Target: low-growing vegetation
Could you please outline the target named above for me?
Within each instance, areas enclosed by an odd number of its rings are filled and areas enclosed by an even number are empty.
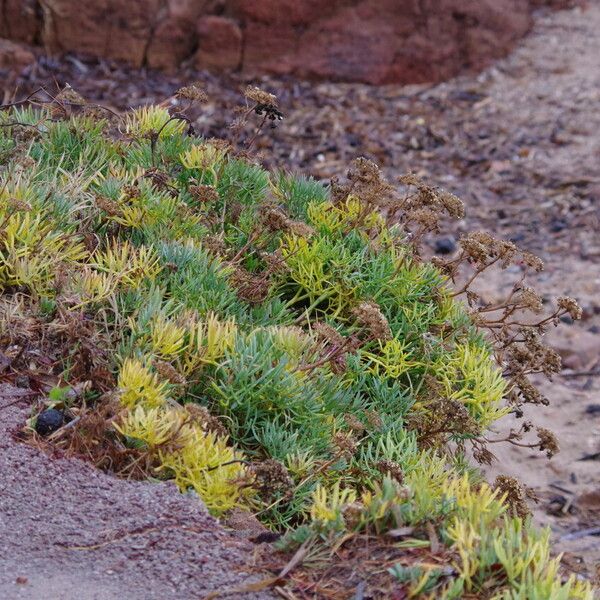
[[[0,117],[0,264],[2,348],[14,371],[46,400],[30,420],[30,435],[37,444],[43,438],[125,477],[173,479],[182,491],[194,491],[214,515],[225,518],[235,510],[255,515],[268,529],[281,534],[280,550],[294,552],[306,570],[292,583],[311,597],[346,597],[343,583],[323,584],[323,577],[332,564],[353,563],[352,574],[371,564],[363,580],[382,598],[395,589],[410,597],[523,599],[592,599],[590,584],[559,573],[560,557],[550,558],[549,532],[534,529],[527,517],[526,489],[510,478],[499,478],[492,487],[483,481],[475,462],[491,462],[489,428],[499,418],[521,416],[521,404],[546,402],[528,378],[531,373],[555,374],[561,366],[557,355],[540,342],[544,328],[567,314],[577,319],[580,311],[573,299],[560,298],[548,317],[534,317],[543,310],[541,299],[520,280],[504,303],[483,305],[472,286],[478,275],[494,266],[541,270],[539,259],[483,232],[464,236],[455,258],[426,260],[421,255],[421,241],[445,217],[462,218],[463,204],[452,194],[430,187],[412,175],[402,177],[398,191],[384,181],[374,163],[358,158],[345,179],[327,188],[314,181],[284,173],[269,173],[238,148],[195,136],[185,116],[155,105],[120,116],[85,102],[70,89],[58,96],[5,108]],[[526,422],[505,440],[551,454],[559,449],[551,432]],[[265,121],[282,118],[273,96],[250,88],[245,119],[254,111]],[[58,427],[34,430],[41,409],[59,411]],[[180,102],[202,101],[202,93],[192,86],[179,91]],[[463,265],[471,265],[472,274],[460,277]]]

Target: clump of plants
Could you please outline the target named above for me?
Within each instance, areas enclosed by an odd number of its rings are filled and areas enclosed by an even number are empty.
[[[455,258],[426,260],[421,257],[421,241],[446,217],[463,217],[461,200],[412,176],[402,177],[399,190],[384,181],[377,167],[366,159],[355,160],[345,180],[326,186],[306,178],[266,170],[232,145],[195,136],[186,116],[154,105],[117,116],[67,90],[57,96],[35,97],[4,109],[0,116],[0,266],[2,346],[14,376],[24,377],[50,408],[64,415],[55,431],[39,430],[53,442],[124,476],[174,480],[182,491],[195,491],[213,514],[226,519],[232,510],[252,512],[266,527],[283,535],[279,544],[307,567],[289,584],[331,598],[335,587],[309,587],[311,576],[350,565],[348,584],[357,573],[375,596],[402,590],[410,597],[525,599],[591,599],[589,583],[559,575],[559,558],[550,558],[548,532],[538,532],[528,521],[524,487],[506,477],[490,488],[468,456],[489,463],[489,426],[507,415],[521,417],[521,404],[546,402],[527,376],[559,371],[560,359],[540,341],[544,330],[565,314],[577,319],[581,313],[574,300],[561,297],[550,316],[531,319],[543,309],[540,297],[520,280],[504,303],[484,306],[472,288],[477,276],[495,265],[540,270],[540,259],[484,232],[463,237]],[[274,97],[252,87],[244,119],[254,112],[264,121],[282,118]],[[506,440],[553,454],[558,446],[551,432],[540,428],[532,442],[522,440],[534,426],[527,422]],[[193,85],[178,92],[179,101],[190,104],[205,98]],[[375,569],[360,569],[375,557]]]

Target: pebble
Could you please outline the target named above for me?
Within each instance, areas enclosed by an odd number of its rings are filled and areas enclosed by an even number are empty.
[[[436,254],[444,254],[444,255],[453,253],[456,249],[456,243],[454,239],[450,237],[444,237],[436,240],[434,246],[434,250]]]
[[[42,436],[46,436],[59,429],[64,424],[64,416],[62,412],[56,409],[51,408],[43,411],[38,415],[35,426],[36,432]]]

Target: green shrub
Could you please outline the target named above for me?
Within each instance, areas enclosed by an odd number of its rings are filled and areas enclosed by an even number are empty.
[[[235,507],[255,511],[267,526],[289,532],[283,542],[289,546],[308,539],[334,547],[343,536],[414,527],[413,547],[427,547],[426,526],[433,527],[447,551],[450,570],[433,570],[425,565],[395,565],[389,575],[414,595],[436,593],[452,599],[484,591],[496,598],[591,598],[590,586],[572,578],[561,584],[556,560],[549,559],[548,533],[538,533],[523,518],[509,515],[510,497],[486,486],[463,452],[471,444],[480,460],[489,459],[485,435],[490,425],[535,396],[525,376],[532,372],[556,370],[554,355],[541,345],[535,328],[511,321],[520,310],[535,307],[535,296],[515,295],[504,306],[480,309],[468,284],[460,297],[452,283],[460,265],[469,261],[479,273],[495,263],[525,262],[536,268],[535,258],[483,233],[464,238],[457,259],[428,261],[421,259],[419,241],[445,215],[462,216],[462,206],[455,197],[407,176],[402,182],[413,190],[401,197],[384,182],[374,164],[359,158],[349,173],[349,185],[327,189],[312,180],[266,171],[224,144],[188,137],[184,118],[153,107],[130,112],[120,122],[110,114],[54,106],[3,112],[0,145],[4,162],[0,195],[0,282],[3,306],[3,343],[14,343],[27,318],[52,335],[38,338],[40,346],[51,342],[62,383],[83,388],[80,418],[89,410],[109,412],[105,440],[145,457],[145,474],[175,480],[182,490],[195,489],[214,514],[223,515]],[[578,309],[570,299],[561,299],[558,310],[539,327],[567,312],[576,316]],[[553,439],[542,429],[536,447],[552,451]]]

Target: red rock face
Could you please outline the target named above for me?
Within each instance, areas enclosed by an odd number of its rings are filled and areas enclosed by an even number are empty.
[[[530,27],[532,6],[546,0],[167,0],[96,0],[92,2],[77,0],[55,0],[41,3],[42,10],[34,0],[0,0],[0,35],[13,40],[42,44],[51,52],[75,51],[129,62],[133,65],[175,70],[184,62],[191,62],[199,68],[241,70],[249,74],[269,72],[311,78],[366,82],[371,84],[435,81],[449,77],[466,68],[479,68],[507,52]]]

